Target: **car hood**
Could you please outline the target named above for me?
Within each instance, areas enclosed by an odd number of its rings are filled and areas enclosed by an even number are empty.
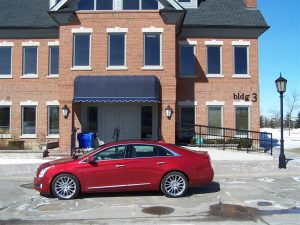
[[[55,165],[65,164],[67,163],[77,161],[71,157],[65,157],[63,158],[48,162],[50,166]]]

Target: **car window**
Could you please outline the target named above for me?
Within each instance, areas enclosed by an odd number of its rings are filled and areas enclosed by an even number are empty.
[[[157,147],[159,152],[159,156],[174,156],[174,154],[166,149],[162,147],[158,147],[160,146]]]
[[[158,151],[156,147],[157,146],[147,145],[131,145],[130,150],[130,152],[129,157],[132,158],[150,157],[157,157],[158,155]]]
[[[114,147],[110,147],[112,148],[105,149],[95,154],[94,153],[94,157],[95,161],[106,160],[112,160],[119,159],[123,159],[125,155],[125,152],[126,146],[116,146]]]

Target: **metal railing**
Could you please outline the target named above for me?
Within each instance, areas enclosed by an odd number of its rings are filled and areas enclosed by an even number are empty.
[[[187,124],[182,124],[178,123],[176,129],[176,141],[178,145],[185,145],[201,147],[211,147],[220,148],[224,150],[227,149],[243,150],[248,152],[251,151],[264,152],[268,152],[272,155],[273,144],[273,140],[272,133],[261,132],[246,130],[242,130],[229,128],[208,126],[201,125]]]

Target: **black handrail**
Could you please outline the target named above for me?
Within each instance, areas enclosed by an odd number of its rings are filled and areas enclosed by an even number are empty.
[[[271,133],[238,129],[211,126],[190,124],[181,123],[177,123],[176,130],[176,140],[177,144],[182,145],[189,145],[201,147],[211,147],[222,148],[223,150],[228,149],[244,150],[248,152],[252,151],[256,151],[269,152],[272,156],[273,142],[273,138]]]

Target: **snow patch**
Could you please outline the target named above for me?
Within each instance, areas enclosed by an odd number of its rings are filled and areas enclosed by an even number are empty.
[[[264,177],[266,178],[262,178],[256,179],[259,181],[268,183],[272,183],[276,180],[275,179]]]

